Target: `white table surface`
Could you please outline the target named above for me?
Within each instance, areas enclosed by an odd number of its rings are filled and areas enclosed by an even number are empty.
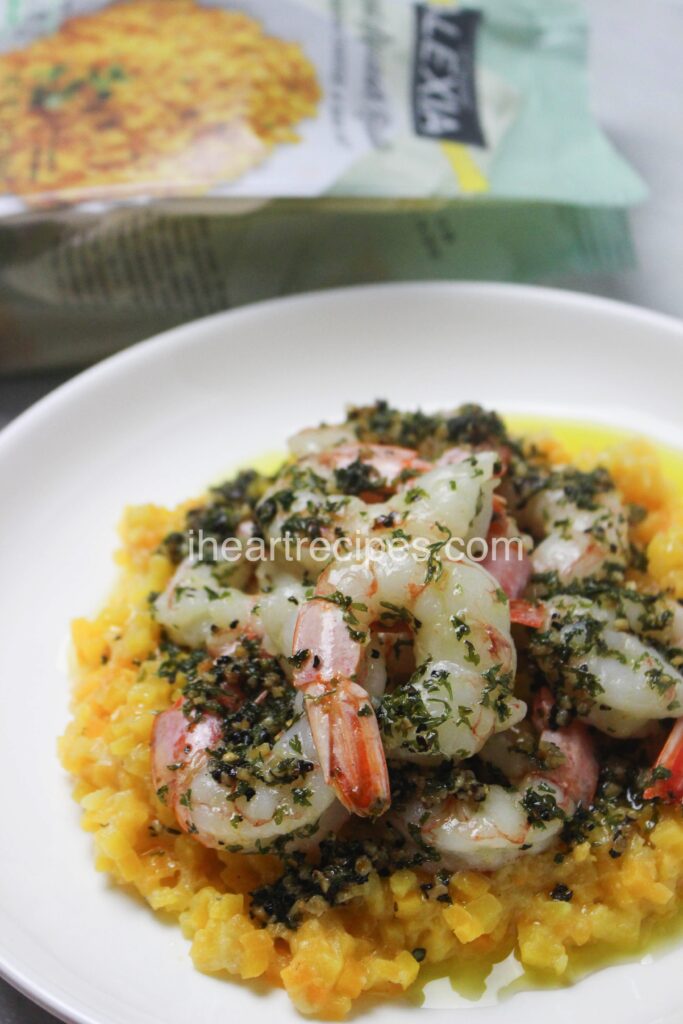
[[[652,197],[632,214],[632,225],[639,267],[619,274],[556,278],[549,283],[624,300],[683,318],[683,0],[585,0],[592,24],[591,66],[593,107],[601,123],[616,145],[647,181]],[[68,376],[63,372],[20,378],[0,378],[0,427]],[[0,1024],[50,1024],[55,1019],[0,980]]]
[[[637,269],[617,274],[556,279],[553,283],[630,302],[683,318],[683,132],[683,0],[584,0],[592,24],[591,65],[593,108],[603,128],[648,184],[651,198],[630,214],[638,264]]]

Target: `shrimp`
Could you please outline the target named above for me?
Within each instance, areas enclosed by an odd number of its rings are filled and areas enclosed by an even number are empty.
[[[452,870],[462,869],[495,870],[522,855],[536,854],[548,848],[558,837],[567,818],[571,816],[579,805],[589,806],[593,800],[598,778],[598,766],[589,732],[580,722],[563,729],[553,730],[548,727],[548,717],[537,701],[537,710],[533,717],[540,729],[539,752],[547,749],[558,764],[554,767],[529,767],[529,762],[518,754],[509,755],[500,750],[508,734],[503,733],[493,738],[481,752],[481,756],[503,768],[514,786],[494,785],[485,787],[482,800],[456,794],[448,796],[434,807],[420,794],[411,799],[398,826],[418,841],[421,848],[436,865]],[[552,703],[548,693],[540,699],[547,709]],[[486,754],[490,745],[499,748]]]
[[[366,537],[376,521],[392,511],[383,507],[385,499],[406,487],[415,476],[430,469],[430,464],[418,458],[414,450],[384,445],[347,444],[305,455],[294,462],[285,464],[257,507],[257,516],[276,559],[275,574],[284,560],[291,564],[292,541],[296,541],[296,558],[300,574],[315,577],[320,573],[321,563],[311,545],[320,538],[332,544],[341,538]],[[267,582],[272,569],[260,572],[260,583]]]
[[[492,513],[486,537],[486,553],[478,562],[497,580],[508,597],[514,601],[522,595],[528,586],[532,573],[532,567],[528,552],[531,542],[530,538],[521,533],[515,520],[508,511],[506,498],[499,494],[492,494]],[[456,447],[447,450],[436,462],[437,466],[455,465],[471,458],[475,450],[486,450],[479,445],[478,449]],[[509,467],[509,450],[502,448],[497,451],[500,467],[493,476],[503,479]]]
[[[501,496],[493,495],[493,514],[487,537],[487,552],[485,557],[479,564],[494,576],[510,599],[515,600],[519,599],[528,586],[532,572],[531,561],[527,552],[525,542],[514,520],[507,512],[507,504]],[[503,554],[499,554],[502,546]]]
[[[667,802],[683,803],[683,718],[679,718],[675,723],[655,763],[655,781],[643,791],[645,799],[652,799],[657,797]],[[656,770],[664,769],[665,774]]]
[[[622,574],[628,563],[628,520],[620,498],[607,473],[599,469],[587,474],[567,466],[554,469],[525,489],[530,491],[515,509],[520,525],[531,532],[539,541],[531,556],[533,572],[537,574],[556,573],[561,583],[587,577],[606,577]]]
[[[330,425],[322,424],[320,426],[302,429],[288,440],[288,446],[291,453],[297,458],[309,455],[314,455],[320,452],[332,449],[342,444],[350,444],[357,443],[357,438],[352,428],[347,424]]]
[[[259,751],[250,766],[241,764],[234,770],[229,751],[225,760],[212,760],[212,752],[218,750],[223,742],[223,726],[219,716],[209,712],[195,718],[185,707],[182,697],[174,706],[157,716],[152,735],[152,776],[157,793],[173,811],[182,831],[193,834],[204,846],[232,851],[263,852],[271,848],[294,849],[318,841],[328,832],[339,826],[346,816],[333,791],[324,781],[300,697],[295,704],[294,721],[280,736],[265,756]]]
[[[277,560],[292,562],[288,555],[293,537],[297,540],[296,551],[299,574],[315,579],[326,562],[314,549],[314,541],[323,538],[334,556],[355,551],[355,544],[385,534],[387,530],[400,530],[414,537],[438,540],[444,531],[464,540],[473,536],[485,536],[491,519],[497,457],[495,452],[482,452],[442,465],[431,466],[409,449],[378,445],[345,445],[285,466],[257,508],[257,515]],[[281,568],[279,562],[271,571],[276,574]],[[419,475],[419,482],[413,486],[414,478]]]
[[[163,592],[157,598],[154,605],[156,619],[174,642],[194,649],[204,646],[214,656],[230,651],[236,639],[245,636],[260,639],[267,653],[287,658],[291,652],[294,627],[299,607],[305,600],[306,591],[299,580],[283,573],[279,574],[268,592],[255,595],[245,593],[232,587],[221,587],[220,568],[208,563],[196,563],[187,558],[179,567]]]
[[[382,738],[364,683],[370,629],[374,623],[402,623],[412,631],[417,670],[408,683],[383,699],[380,716],[388,756],[410,758],[464,758],[479,750],[491,735],[523,717],[527,706],[511,694],[517,658],[510,636],[507,600],[489,574],[473,563],[463,560],[420,562],[412,550],[390,547],[369,561],[331,564],[319,578],[313,598],[304,605],[298,617],[294,638],[295,657],[302,660],[292,682],[306,694],[306,708],[325,778],[335,789],[341,802],[356,815],[377,814],[388,806],[390,795]]]
[[[334,478],[338,489],[346,493],[356,493],[368,503],[374,503],[394,493],[409,481],[432,468],[432,464],[420,458],[414,450],[397,446],[373,444],[356,444],[341,444],[337,447],[321,451],[314,456],[302,457],[297,464],[299,471],[309,469],[329,480]]]
[[[581,717],[601,731],[620,738],[642,735],[652,720],[683,717],[683,676],[658,647],[649,642],[647,622],[640,613],[640,627],[635,609],[638,604],[643,607],[643,597],[633,593],[633,601],[623,598],[621,604],[573,594],[560,594],[546,600],[534,609],[536,620],[527,619],[527,624],[535,625],[538,631],[530,637],[529,654],[558,692],[566,695]],[[661,641],[664,620],[656,616],[650,619],[650,627]],[[625,605],[631,605],[628,614],[620,615],[617,609]],[[631,623],[644,632],[642,637],[629,630]],[[678,630],[678,618],[672,615],[672,623],[669,628]]]
[[[165,589],[157,598],[154,605],[156,619],[165,629],[174,642],[195,648],[207,644],[215,651],[239,634],[255,635],[258,631],[254,618],[255,598],[238,589],[224,585],[221,578],[221,566],[202,562],[195,562],[188,558],[181,563]]]
[[[198,712],[183,698],[156,718],[152,736],[152,771],[155,788],[175,814],[180,827],[208,847],[260,852],[273,846],[290,849],[318,839],[342,822],[346,813],[323,778],[300,695],[295,695],[290,722],[265,754],[262,741],[250,756],[238,758],[229,745],[218,761],[212,753],[224,746],[224,721],[217,712]],[[305,599],[305,590],[297,580],[282,578],[272,592],[255,597],[230,589],[219,592],[213,589],[217,585],[211,565],[183,563],[163,594],[156,600],[157,618],[175,641],[195,649],[207,648],[207,662],[218,655],[216,665],[229,660],[246,641],[260,648],[263,656],[287,656],[291,651],[297,614]],[[219,701],[227,712],[239,711],[244,701],[243,693],[221,686]],[[252,704],[257,704],[268,695],[264,690]],[[283,671],[283,686],[289,686]],[[264,716],[270,713],[263,703]]]
[[[670,770],[671,777],[659,779],[645,791],[646,798],[683,799],[683,676],[678,669],[683,660],[683,607],[665,593],[643,593],[633,584],[622,585],[592,579],[567,587],[567,591],[535,604],[520,600],[511,602],[511,620],[540,632],[531,641],[529,652],[550,681],[563,691],[580,714],[599,730],[620,738],[644,735],[653,720],[678,718],[654,767]]]

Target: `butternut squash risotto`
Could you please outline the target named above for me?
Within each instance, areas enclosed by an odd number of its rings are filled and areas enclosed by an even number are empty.
[[[414,986],[421,972],[458,974],[514,953],[524,967],[560,984],[581,951],[634,951],[660,921],[675,916],[683,886],[683,674],[683,497],[665,477],[657,451],[645,441],[629,439],[568,453],[556,438],[513,435],[497,415],[469,405],[445,414],[401,413],[382,403],[350,409],[345,423],[303,431],[290,441],[290,456],[273,476],[250,470],[174,510],[149,505],[125,511],[118,584],[101,614],[72,624],[77,666],[72,719],[59,749],[95,844],[97,867],[142,896],[154,910],[178,919],[198,970],[283,987],[301,1013],[341,1019],[364,994],[394,998]]]
[[[44,195],[63,200],[142,191],[201,191],[218,182],[232,181],[265,159],[276,144],[297,142],[296,123],[315,114],[320,95],[315,70],[298,45],[268,36],[257,21],[238,11],[204,6],[192,0],[124,0],[93,13],[70,18],[53,34],[36,40],[24,48],[0,56],[1,111],[0,180],[3,190],[21,195]]]

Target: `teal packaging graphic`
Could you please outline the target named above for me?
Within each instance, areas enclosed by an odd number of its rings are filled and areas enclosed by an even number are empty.
[[[225,199],[323,198],[328,197],[425,200],[470,195],[623,206],[643,198],[643,185],[602,134],[589,112],[585,74],[586,28],[582,10],[571,0],[476,0],[461,5],[391,0],[194,0],[5,0],[5,18],[0,34],[0,102],[4,130],[0,139],[0,214],[13,215],[70,205],[139,203],[161,197],[202,197],[214,209]]]

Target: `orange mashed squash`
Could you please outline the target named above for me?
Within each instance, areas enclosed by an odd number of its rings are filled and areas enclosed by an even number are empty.
[[[297,142],[296,123],[315,115],[321,94],[314,68],[297,44],[268,36],[257,21],[238,11],[203,6],[192,0],[124,0],[92,13],[68,19],[54,34],[35,40],[24,48],[0,55],[0,191],[65,202],[114,194],[200,192],[217,183],[232,181],[263,161],[277,144]]]
[[[75,797],[81,806],[83,829],[93,834],[97,868],[138,893],[156,910],[179,921],[198,971],[282,986],[300,1012],[334,1019],[343,1018],[362,995],[398,996],[415,986],[421,971],[430,977],[440,970],[454,978],[478,963],[499,961],[513,951],[525,968],[559,985],[571,977],[572,957],[593,947],[597,958],[637,950],[659,921],[676,916],[683,887],[683,819],[679,808],[663,808],[657,825],[646,835],[633,831],[622,855],[615,860],[604,845],[582,842],[557,864],[553,850],[520,859],[495,872],[457,871],[447,887],[451,903],[426,898],[416,871],[402,869],[383,879],[374,874],[344,906],[311,908],[296,932],[279,925],[261,926],[249,917],[249,891],[278,877],[278,861],[270,856],[234,854],[206,849],[191,836],[166,832],[176,825],[173,813],[156,798],[150,770],[150,737],[155,715],[176,701],[181,691],[141,665],[155,650],[159,631],[150,613],[148,594],[163,590],[174,568],[158,548],[164,536],[182,525],[188,504],[174,511],[150,505],[128,509],[122,522],[118,585],[105,608],[94,620],[79,619],[72,625],[77,667],[72,720],[60,742],[61,762],[75,780]],[[586,446],[568,431],[569,455],[582,469],[606,464],[625,500],[644,506],[648,514],[635,528],[639,541],[647,546],[651,577],[683,599],[683,497],[664,475],[657,449],[645,440],[622,439]],[[555,461],[565,461],[568,453],[561,442],[539,440]],[[559,882],[573,891],[571,903],[552,899],[549,894]]]

